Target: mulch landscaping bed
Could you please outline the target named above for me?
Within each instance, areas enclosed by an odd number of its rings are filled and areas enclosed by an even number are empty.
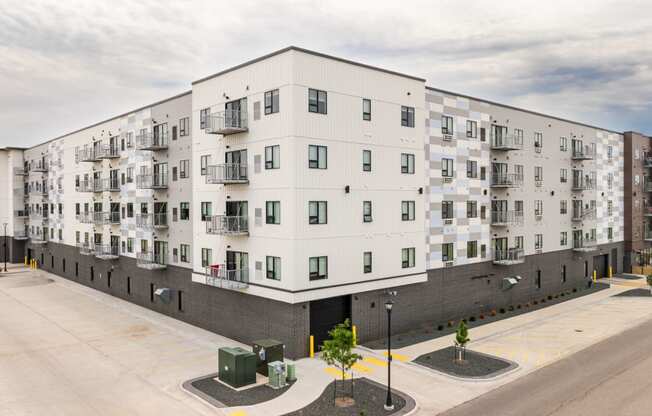
[[[465,363],[459,363],[454,360],[455,356],[455,347],[452,346],[419,356],[413,362],[453,376],[467,378],[488,378],[503,373],[516,367],[516,364],[487,354],[483,354],[467,350],[465,356]]]
[[[620,294],[613,295],[613,297],[652,297],[648,288],[638,288],[634,289],[619,293]]]
[[[217,374],[212,374],[205,377],[192,381],[190,385],[205,395],[213,399],[225,407],[253,405],[271,400],[281,395],[291,387],[291,384],[281,389],[274,389],[265,385],[258,386],[243,390],[237,391],[221,383],[214,380]]]
[[[336,381],[337,387],[338,397],[351,394],[351,384],[353,381],[353,394],[355,401],[354,405],[347,407],[339,407],[334,405],[334,383],[329,384],[320,397],[302,409],[289,413],[283,416],[348,416],[357,415],[373,416],[400,415],[405,414],[414,408],[414,401],[410,398],[402,393],[392,392],[392,399],[394,406],[394,411],[387,411],[383,408],[386,401],[386,387],[365,378],[353,379],[355,380]]]
[[[567,300],[574,299],[606,289],[610,287],[608,283],[596,282],[589,288],[577,288],[575,293],[571,287],[563,296],[559,294],[552,296],[547,296],[531,300],[527,306],[528,302],[495,309],[495,317],[490,311],[472,316],[462,317],[446,322],[431,322],[422,325],[418,328],[407,332],[392,335],[392,348],[399,349],[443,336],[455,333],[460,319],[465,319],[468,329],[509,318],[563,302]],[[365,342],[363,346],[373,349],[387,349],[387,338],[377,340]],[[401,307],[399,302],[395,307]]]

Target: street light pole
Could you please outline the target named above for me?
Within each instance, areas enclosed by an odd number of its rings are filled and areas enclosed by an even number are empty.
[[[387,311],[388,323],[387,331],[388,343],[387,353],[388,365],[387,397],[384,407],[386,411],[390,411],[394,410],[394,406],[392,401],[391,392],[391,364],[392,360],[391,349],[391,314],[393,305],[393,301],[390,299],[385,303],[385,307]]]
[[[7,223],[3,223],[4,229],[4,272],[7,272],[7,254],[8,256],[7,249]]]

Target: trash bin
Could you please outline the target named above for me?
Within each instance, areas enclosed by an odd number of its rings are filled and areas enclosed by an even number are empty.
[[[256,364],[257,372],[265,376],[268,376],[268,368],[267,364],[276,361],[284,362],[284,346],[280,341],[272,339],[264,339],[253,342],[253,351],[256,356]]]
[[[236,388],[248,385],[256,382],[256,358],[255,354],[241,348],[237,347],[235,348],[220,348],[218,351],[218,376],[219,380]]]

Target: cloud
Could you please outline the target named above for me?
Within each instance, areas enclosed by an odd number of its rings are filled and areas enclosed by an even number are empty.
[[[0,145],[30,145],[188,89],[192,80],[292,44],[427,78],[429,85],[620,130],[632,129],[652,133],[652,32],[652,2],[635,0],[594,0],[590,2],[507,0],[492,3],[482,0],[392,2],[364,1],[210,1],[98,1],[68,0],[31,2],[4,0],[0,17],[0,120],[4,127]]]

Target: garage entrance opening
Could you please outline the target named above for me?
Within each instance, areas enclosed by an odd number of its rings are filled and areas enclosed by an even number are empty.
[[[351,319],[351,295],[324,299],[310,302],[310,334],[314,336],[315,344],[315,351],[319,351],[319,346],[323,344],[323,341],[329,338],[328,333],[335,325],[342,323],[347,319]]]

